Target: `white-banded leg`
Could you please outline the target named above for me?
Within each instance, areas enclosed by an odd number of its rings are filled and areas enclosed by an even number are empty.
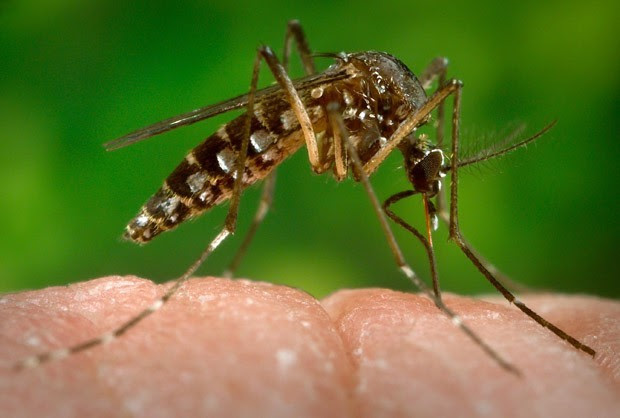
[[[320,172],[322,166],[322,162],[319,154],[317,141],[313,126],[307,111],[286,71],[271,48],[267,46],[262,46],[258,48],[258,57],[265,60],[274,76],[277,82],[283,90],[287,100],[300,126],[305,142],[308,154],[309,161],[314,172]]]
[[[448,59],[444,57],[436,57],[431,62],[420,75],[419,80],[424,89],[428,89],[436,78],[438,81],[438,89],[445,85],[448,65]],[[497,278],[513,290],[521,292],[527,292],[532,290],[528,287],[512,279],[497,269],[494,265],[483,258],[468,244],[469,248],[473,251],[484,266]],[[534,136],[516,144],[513,144],[514,139],[523,132],[523,126],[520,126],[497,144],[494,150],[499,151],[503,154],[513,150],[508,145],[512,144],[516,147],[524,146],[523,142],[529,143],[548,130],[550,126]],[[445,102],[441,102],[437,107],[437,119],[435,123],[436,131],[436,143],[439,148],[442,148],[444,141],[445,117]],[[445,192],[442,188],[438,193],[436,197],[437,216],[449,226],[449,214],[447,210]],[[487,152],[483,152],[471,158],[471,162],[464,162],[467,164],[478,162],[492,157]],[[463,162],[459,162],[459,167],[463,166]],[[391,218],[396,222],[400,224],[395,218]],[[409,229],[409,228],[401,224],[404,228]]]
[[[306,75],[310,75],[316,73],[314,62],[311,53],[305,34],[298,20],[292,20],[288,22],[287,27],[284,44],[282,65],[286,71],[287,70],[291,53],[291,45],[293,40],[294,40],[304,68]]]
[[[402,199],[417,193],[413,191],[404,191],[387,198],[383,205],[383,209],[391,219],[402,227],[408,230],[421,241],[425,248],[429,261],[430,266],[434,292],[437,298],[441,299],[441,294],[432,241],[430,222],[430,210],[432,205],[426,196],[424,197],[427,232],[428,239],[415,228],[396,215],[396,214],[388,208],[393,204]],[[424,89],[428,89],[437,78],[438,84],[436,91],[440,91],[446,83],[446,79],[448,59],[444,57],[436,57],[431,62],[420,75],[419,80]],[[440,148],[443,143],[444,133],[445,103],[445,99],[438,102],[436,106],[437,112],[437,121],[435,122],[437,146]],[[444,198],[443,191],[440,189],[436,197],[439,208]],[[436,216],[434,206],[432,216]]]
[[[144,319],[160,309],[179,289],[190,277],[193,273],[205,260],[231,233],[225,226],[210,243],[198,260],[197,259],[182,276],[173,281],[171,287],[158,299],[140,313],[116,328],[99,336],[78,344],[71,346],[28,357],[14,365],[14,370],[18,371],[27,368],[33,368],[50,361],[59,360],[69,356],[89,349],[101,345],[108,344],[124,334],[139,323]]]
[[[321,162],[318,156],[318,148],[311,120],[291,80],[286,71],[271,48],[267,46],[260,46],[257,51],[254,65],[251,85],[248,100],[246,115],[253,115],[255,98],[261,61],[265,61],[277,82],[283,90],[291,107],[299,122],[308,148],[309,159],[313,168],[319,169]],[[236,229],[239,202],[242,190],[242,176],[248,151],[251,131],[251,117],[246,116],[243,140],[235,168],[236,174],[234,186],[229,209],[222,232],[229,231],[226,236],[233,233]],[[199,260],[201,264],[207,257],[203,254]],[[267,196],[273,192],[268,190]],[[259,204],[259,212],[261,211]]]
[[[452,120],[452,147],[451,170],[450,207],[450,216],[449,221],[450,237],[459,247],[485,277],[509,302],[513,303],[523,312],[542,326],[548,329],[559,337],[578,349],[592,356],[595,356],[595,351],[589,347],[548,321],[532,310],[519,300],[504,286],[500,282],[481,260],[462,236],[458,222],[458,194],[459,142],[460,102],[461,92],[459,88],[455,93]]]
[[[418,78],[424,89],[427,89],[435,79],[438,79],[438,85],[437,89],[441,89],[446,83],[446,78],[448,62],[448,59],[444,57],[437,57],[431,61],[431,62]],[[436,142],[439,147],[443,146],[444,130],[445,108],[444,102],[441,102],[437,107],[436,138]]]
[[[488,271],[499,281],[509,289],[515,292],[522,293],[530,293],[536,291],[530,287],[519,282],[511,278],[499,270],[495,265],[484,258],[461,236],[461,238],[466,245],[484,267]],[[449,228],[450,220],[449,214],[443,205],[444,200],[438,200],[437,211],[439,217]]]
[[[235,169],[236,175],[230,206],[222,229],[209,244],[199,257],[180,277],[173,281],[171,287],[158,299],[154,303],[132,318],[113,330],[97,337],[67,348],[58,349],[24,359],[13,367],[17,370],[34,367],[46,362],[63,358],[99,345],[107,344],[124,334],[143,320],[164,306],[170,299],[191,276],[204,262],[213,251],[230,235],[235,232],[241,187],[242,172],[245,165],[245,160],[247,156],[250,132],[250,117],[246,117],[244,136]],[[254,103],[260,65],[260,57],[258,53],[254,65],[250,91],[248,96],[247,115],[252,115],[254,111]]]
[[[553,125],[546,126],[543,130],[524,140],[514,143],[515,138],[519,136],[524,130],[524,125],[521,125],[502,140],[493,145],[493,149],[487,149],[480,152],[467,160],[461,160],[457,163],[459,168],[482,161],[504,155],[533,141],[550,129]],[[485,259],[468,243],[468,246],[489,272],[507,287],[513,291],[525,293],[534,291],[533,289],[511,278],[503,273],[487,260]],[[443,190],[440,190],[437,197],[437,213],[440,219],[449,227],[450,221],[450,217],[445,202],[445,195]]]
[[[243,173],[249,146],[251,129],[251,117],[254,113],[254,106],[261,60],[265,60],[277,81],[283,89],[292,108],[298,119],[305,138],[308,149],[310,162],[313,168],[319,167],[318,149],[311,121],[289,77],[273,52],[269,47],[263,46],[258,48],[254,64],[247,105],[243,139],[236,163],[235,168],[236,175],[229,207],[223,228],[209,244],[199,257],[180,277],[173,281],[169,289],[150,306],[118,327],[104,334],[73,346],[59,349],[36,355],[27,358],[14,365],[15,370],[35,367],[43,363],[64,358],[70,355],[84,351],[93,347],[111,342],[125,333],[166,304],[179,289],[204,262],[209,256],[226,238],[234,233],[236,229],[240,197],[242,190]]]
[[[274,196],[276,175],[276,170],[274,169],[267,177],[264,181],[261,195],[258,207],[256,211],[250,227],[246,233],[242,242],[226,270],[223,272],[222,276],[226,278],[233,278],[255,235],[260,225],[263,221],[272,205]]]
[[[515,142],[515,139],[523,133],[525,126],[521,124],[502,140],[494,143],[492,147],[481,151],[475,155],[464,160],[459,159],[457,169],[491,159],[501,157],[536,140],[546,133],[557,123],[554,121],[542,129],[534,134],[524,139]],[[544,290],[540,288],[534,289],[511,278],[502,272],[490,262],[483,257],[461,236],[461,238],[484,267],[498,280],[510,290],[521,293],[529,293]],[[445,204],[445,199],[437,200],[437,208],[439,217],[449,228],[450,222],[450,216]]]
[[[300,128],[303,134],[308,152],[309,161],[313,170],[317,171],[321,168],[322,163],[319,157],[318,146],[312,123],[305,107],[286,70],[282,65],[273,51],[269,46],[260,46],[257,51],[254,67],[251,90],[248,96],[247,114],[253,115],[255,95],[261,60],[265,61],[277,82],[283,90],[287,100],[300,125]],[[231,208],[235,207],[235,211],[229,211],[229,215],[226,220],[227,225],[236,223],[236,207],[239,203],[239,199],[242,186],[242,178],[241,174],[245,165],[251,130],[251,118],[247,117],[245,123],[245,134],[236,169],[237,175],[235,181],[234,189],[231,201]],[[293,29],[292,34],[298,33]],[[235,213],[234,217],[230,213]]]
[[[413,234],[424,246],[428,258],[433,285],[433,291],[437,299],[441,300],[441,293],[439,285],[438,273],[436,266],[436,259],[432,243],[431,232],[431,212],[430,203],[426,197],[424,197],[427,232],[428,238],[393,212],[390,208],[393,204],[405,198],[418,194],[418,192],[412,190],[408,190],[390,196],[383,204],[383,209],[387,216],[399,225]]]
[[[235,274],[260,225],[263,221],[272,205],[275,188],[276,172],[277,168],[273,169],[264,182],[262,192],[258,207],[250,227],[246,233],[242,242],[236,252],[227,268],[223,273],[223,277],[232,278]],[[303,65],[305,74],[310,75],[316,72],[310,49],[304,33],[299,21],[295,20],[290,20],[287,25],[287,30],[285,35],[282,64],[285,72],[288,72],[288,65],[290,61],[291,47],[294,41]]]
[[[351,161],[367,194],[387,240],[398,267],[413,284],[423,293],[432,300],[439,310],[449,317],[454,325],[460,328],[470,339],[503,368],[512,373],[519,375],[519,371],[482,340],[472,329],[468,327],[456,313],[446,306],[443,302],[414,272],[407,262],[390,228],[385,214],[369,181],[367,172],[364,167],[355,148],[349,139],[347,129],[341,116],[337,103],[333,103],[327,106],[328,115],[334,136],[340,137],[345,145]],[[431,262],[434,266],[434,254]],[[423,243],[425,238],[421,236]]]

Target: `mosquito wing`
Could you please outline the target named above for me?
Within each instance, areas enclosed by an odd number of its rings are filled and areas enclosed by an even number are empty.
[[[241,108],[247,105],[248,99],[248,93],[216,104],[200,108],[172,117],[135,131],[104,144],[105,149],[109,151],[114,150],[128,146],[140,141],[183,126],[189,125],[229,111]],[[294,81],[293,84],[298,91],[302,91],[307,89],[316,87],[323,84],[328,84],[349,77],[345,71],[336,71],[331,73],[325,72],[305,77]],[[257,103],[267,98],[272,98],[276,95],[283,95],[283,91],[278,84],[257,91],[255,98]]]

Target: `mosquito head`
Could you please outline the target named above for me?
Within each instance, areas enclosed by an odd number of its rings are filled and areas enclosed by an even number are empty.
[[[442,178],[446,175],[443,169],[444,163],[444,154],[442,150],[431,145],[424,136],[418,137],[411,135],[402,142],[400,148],[403,154],[405,162],[405,167],[408,178],[417,192],[425,194],[431,197],[435,196],[441,188],[441,184]]]

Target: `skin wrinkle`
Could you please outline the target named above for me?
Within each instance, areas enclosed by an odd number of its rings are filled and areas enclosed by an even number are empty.
[[[448,380],[456,378],[456,386],[451,389],[452,396],[459,397],[459,393],[468,394],[468,399],[483,399],[469,405],[471,415],[477,415],[482,410],[496,415],[521,416],[513,410],[507,409],[498,411],[491,395],[500,396],[515,390],[522,396],[528,395],[533,401],[528,400],[529,411],[547,411],[547,414],[539,413],[534,416],[548,416],[550,410],[545,408],[544,393],[551,393],[549,405],[556,403],[556,407],[578,417],[579,408],[573,410],[560,402],[561,399],[570,398],[571,391],[580,391],[582,385],[586,387],[580,395],[586,399],[597,391],[606,392],[609,400],[614,400],[617,406],[619,389],[618,382],[597,357],[595,362],[558,340],[545,330],[522,315],[513,307],[506,306],[500,299],[501,304],[495,305],[488,302],[481,303],[475,311],[463,316],[465,321],[469,322],[477,329],[481,328],[480,321],[488,321],[488,311],[494,307],[499,313],[494,322],[500,325],[503,320],[509,320],[508,326],[497,330],[496,335],[504,335],[502,340],[488,340],[501,352],[515,351],[514,343],[503,341],[510,338],[510,324],[514,323],[513,331],[523,329],[525,336],[521,355],[511,356],[524,373],[523,387],[513,388],[511,382],[506,382],[506,374],[500,374],[486,380],[487,395],[483,397],[484,391],[474,396],[468,388],[471,384],[471,379],[486,374],[484,370],[489,369],[491,374],[496,374],[493,366],[489,367],[488,359],[480,358],[480,364],[468,364],[473,357],[481,358],[480,353],[469,341],[463,341],[462,336],[446,325],[449,321],[443,318],[434,324],[444,324],[444,329],[436,332],[432,329],[427,329],[423,339],[418,338],[416,346],[424,350],[427,345],[424,339],[434,339],[438,334],[441,338],[440,344],[460,348],[450,354],[437,357],[442,354],[435,342],[418,355],[435,354],[436,364],[423,364],[409,373],[407,379],[400,383],[404,386],[415,387],[416,381],[420,384],[419,388],[425,395],[415,399],[404,397],[400,400],[418,404],[417,414],[424,416],[431,414],[436,415],[446,403],[446,399],[436,395],[446,386]],[[358,322],[365,325],[364,321],[374,321],[381,322],[381,316],[376,314],[381,308],[401,309],[400,303],[414,296],[389,291],[372,289],[356,291],[363,294],[352,302],[355,292],[343,291],[329,297],[324,303],[343,332],[354,336],[343,336],[349,352],[355,349],[357,342],[355,338],[356,331],[346,324],[356,315],[371,312],[371,316],[364,318],[357,318]],[[598,353],[613,352],[613,356],[617,358],[619,328],[617,319],[620,315],[620,308],[617,303],[593,298],[581,298],[562,296],[554,298],[532,296],[534,310],[538,300],[543,300],[552,305],[558,305],[566,311],[570,311],[572,301],[576,303],[578,311],[590,303],[598,304],[604,314],[616,318],[616,325],[607,332],[616,336],[613,347],[600,347]],[[379,355],[375,356],[376,364],[369,360],[365,362],[357,361],[359,378],[366,383],[376,381],[372,376],[373,369],[385,368],[385,360],[389,355],[398,356],[398,351],[387,350],[388,355]],[[376,402],[363,404],[360,408],[373,410],[373,406],[390,410],[388,415],[398,415],[401,410],[389,408],[390,402],[377,396]],[[472,302],[464,298],[458,298],[448,295],[445,300],[458,312],[469,310],[466,306]],[[566,375],[564,384],[550,385],[547,378],[553,374]],[[536,363],[538,357],[551,359],[547,361],[549,367],[542,363],[541,373],[536,371]],[[418,319],[418,325],[439,314],[429,311]],[[396,370],[388,370],[397,373],[402,369],[407,369],[407,359],[403,358]],[[429,396],[437,398],[435,408],[424,409],[422,402],[433,404]],[[567,326],[568,331],[579,337],[584,333],[576,327]],[[456,367],[465,371],[450,375],[444,372],[447,365],[453,372]],[[438,381],[428,374],[428,369],[438,368]],[[591,382],[598,377],[603,377],[603,381],[598,390]],[[579,371],[580,367],[584,367],[582,381],[576,376],[571,376],[573,372]],[[468,354],[464,361],[458,358],[459,350],[467,350]],[[390,332],[378,337],[389,345]],[[425,375],[425,379],[411,381],[410,376]],[[363,388],[368,392],[377,392],[381,384],[371,388]],[[467,407],[460,405],[460,413],[468,417]],[[391,321],[399,315],[388,315],[384,317]],[[354,304],[369,305],[373,307],[363,309]],[[528,408],[521,408],[523,416],[527,416]],[[562,316],[555,314],[554,319],[559,323]],[[359,335],[368,327],[360,326]],[[518,397],[512,397],[516,408]],[[373,356],[365,348],[364,355]],[[540,345],[548,342],[543,351]],[[604,325],[600,325],[595,332],[599,332]],[[381,383],[387,385],[391,384],[389,380]],[[413,323],[412,331],[415,331],[416,323]],[[451,410],[443,410],[447,415]],[[595,341],[588,340],[598,347]],[[585,414],[584,405],[580,405]],[[399,396],[392,391],[392,396]],[[525,300],[530,303],[530,297]],[[613,410],[607,409],[608,414]],[[592,322],[586,319],[585,323]],[[399,339],[403,336],[397,335]]]
[[[308,416],[323,414],[342,416],[420,416],[458,412],[462,415],[547,416],[562,412],[576,414],[586,410],[607,417],[619,406],[620,384],[617,377],[620,304],[591,297],[553,296],[526,296],[524,301],[566,327],[569,332],[591,343],[601,355],[593,361],[566,344],[499,299],[487,297],[484,301],[445,294],[446,302],[499,351],[512,360],[525,374],[520,380],[497,367],[424,297],[383,289],[341,290],[319,302],[303,291],[265,283],[216,279],[190,280],[176,297],[133,330],[104,346],[15,375],[7,373],[6,364],[48,347],[59,347],[100,335],[148,305],[168,287],[133,277],[109,277],[65,287],[7,295],[0,307],[0,361],[0,405],[8,412],[20,411],[23,416],[70,416],[94,411],[110,415],[218,414],[225,409],[229,415]],[[278,372],[278,351],[287,368]],[[40,345],[28,345],[36,336]],[[363,348],[358,357],[351,351]]]

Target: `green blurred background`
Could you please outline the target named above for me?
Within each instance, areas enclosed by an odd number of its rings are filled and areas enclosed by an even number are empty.
[[[64,284],[110,274],[133,274],[165,282],[181,273],[216,233],[225,215],[225,205],[143,247],[119,240],[125,224],[189,150],[231,116],[226,115],[108,154],[100,144],[127,132],[175,114],[246,92],[256,47],[265,42],[280,52],[287,19],[300,19],[315,52],[382,50],[396,55],[418,74],[435,55],[450,57],[450,74],[464,81],[462,124],[464,148],[495,140],[523,121],[531,134],[555,118],[558,126],[534,145],[498,161],[468,170],[461,175],[460,222],[466,237],[504,272],[524,283],[565,292],[587,292],[615,298],[620,295],[617,267],[619,131],[616,118],[620,111],[620,16],[616,1],[499,2],[487,0],[450,4],[446,2],[331,1],[293,2],[268,0],[258,2],[144,1],[116,2],[91,0],[0,1],[0,174],[2,194],[0,208],[0,290],[8,291]],[[412,288],[399,274],[362,187],[350,180],[338,184],[329,176],[313,176],[303,151],[280,166],[274,205],[239,272],[240,276],[299,287],[319,297],[340,288],[373,286],[408,289]],[[463,294],[493,291],[463,255],[446,240],[445,226],[435,236],[443,289]],[[380,198],[408,188],[400,154],[390,157],[372,179]],[[421,245],[403,231],[396,233],[413,268],[428,278],[428,269]],[[216,275],[223,270],[240,241],[239,234],[222,246],[199,272]],[[257,203],[260,188],[254,186],[242,198],[240,232],[247,227]],[[397,212],[417,225],[422,225],[422,208],[418,198],[398,205]],[[262,85],[273,81],[264,70]],[[292,73],[301,76],[297,60]],[[323,58],[318,64],[323,68],[330,63]]]

